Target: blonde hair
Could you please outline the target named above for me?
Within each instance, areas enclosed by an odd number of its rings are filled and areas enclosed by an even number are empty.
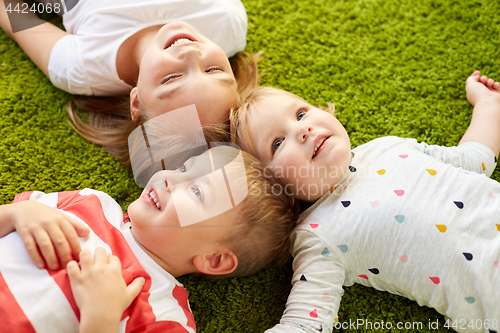
[[[251,112],[258,102],[268,97],[280,94],[285,94],[303,101],[307,103],[304,99],[299,96],[284,90],[272,87],[259,87],[248,91],[248,93],[242,96],[237,106],[231,110],[230,117],[230,129],[231,141],[237,144],[245,150],[255,155],[255,148],[251,142],[248,123]],[[335,105],[329,102],[327,106],[319,106],[319,108],[334,115],[335,111]]]
[[[289,237],[296,224],[299,213],[299,208],[296,200],[285,192],[283,184],[254,157],[246,152],[242,151],[243,160],[245,165],[246,178],[238,181],[247,181],[248,193],[245,199],[233,209],[238,209],[238,220],[233,222],[233,229],[222,241],[236,256],[238,260],[237,268],[231,274],[210,276],[204,275],[198,275],[205,278],[214,279],[229,277],[240,277],[253,274],[273,263],[280,265],[286,264],[290,257],[290,246]]]
[[[102,97],[82,97],[78,98],[67,104],[67,110],[71,121],[67,121],[77,133],[86,139],[101,146],[130,170],[131,167],[128,145],[128,137],[133,130],[148,120],[141,115],[137,122],[132,121],[130,110],[130,98],[127,94],[118,96]],[[229,59],[237,83],[238,95],[246,95],[250,91],[258,86],[260,81],[257,64],[260,55],[242,51]],[[76,108],[89,112],[87,123],[77,113]],[[138,114],[145,114],[143,111]]]

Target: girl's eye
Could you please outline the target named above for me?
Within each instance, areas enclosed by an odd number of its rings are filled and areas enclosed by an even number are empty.
[[[186,168],[184,163],[182,166],[177,169],[181,172],[186,172]]]
[[[273,142],[272,147],[273,152],[275,152],[283,142],[285,140],[279,139],[278,139]]]
[[[172,81],[177,78],[182,76],[178,74],[173,74],[171,75],[170,75],[163,79],[161,83],[164,84],[168,82]]]
[[[213,66],[209,68],[204,72],[211,73],[209,72],[223,71],[223,68],[219,66]]]
[[[194,194],[198,197],[200,201],[203,201],[202,193],[200,187],[195,185],[191,186],[191,189]]]
[[[304,115],[306,114],[307,110],[303,108],[304,109],[300,109],[297,113],[297,120],[301,120]]]

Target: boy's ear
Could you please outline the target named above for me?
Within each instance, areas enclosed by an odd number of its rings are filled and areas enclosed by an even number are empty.
[[[139,100],[137,91],[137,87],[135,87],[131,90],[130,95],[130,109],[132,121],[137,122],[139,118]]]
[[[223,275],[231,273],[237,268],[238,262],[236,255],[230,250],[226,250],[225,252],[219,253],[198,255],[193,258],[193,263],[197,270],[201,273],[209,275]]]

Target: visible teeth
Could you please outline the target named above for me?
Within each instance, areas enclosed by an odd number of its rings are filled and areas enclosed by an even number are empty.
[[[149,194],[150,197],[153,201],[158,209],[160,209],[161,206],[157,196],[155,192],[152,189]]]
[[[181,42],[185,42],[186,41],[190,42],[192,41],[186,38],[181,38],[177,40],[171,45],[175,45]]]
[[[317,149],[319,148],[326,138],[322,138],[317,144],[315,148],[314,154],[315,152],[316,154]]]

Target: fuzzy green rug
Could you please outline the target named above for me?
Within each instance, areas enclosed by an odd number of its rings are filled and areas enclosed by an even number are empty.
[[[353,147],[380,136],[391,135],[416,138],[431,144],[455,145],[469,124],[472,109],[465,97],[465,79],[476,69],[500,81],[500,1],[485,0],[243,0],[249,15],[248,51],[264,50],[266,56],[260,63],[263,84],[276,86],[298,94],[314,104],[335,103],[339,119],[349,133]],[[31,190],[50,192],[80,189],[88,187],[107,192],[125,208],[140,192],[129,173],[109,155],[80,137],[67,125],[65,105],[71,96],[55,88],[6,34],[0,31],[0,203],[10,203],[16,193]],[[290,287],[291,268],[272,268],[250,277],[212,282],[192,277],[180,278],[188,289],[199,332],[261,332],[277,323],[283,310]],[[373,323],[421,322],[424,328],[407,331],[446,332],[443,328],[439,330],[429,329],[428,324],[439,320],[442,328],[443,318],[434,311],[401,297],[358,286],[346,288],[339,314],[340,322],[363,320]],[[363,325],[358,331],[383,332],[383,329],[366,329]],[[492,178],[500,181],[500,173],[497,169]],[[345,332],[356,331],[350,327]]]

